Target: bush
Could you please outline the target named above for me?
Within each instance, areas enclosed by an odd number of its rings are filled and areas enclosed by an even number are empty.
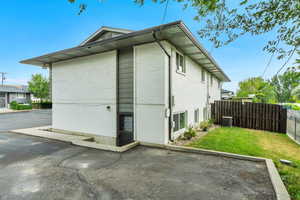
[[[10,108],[14,110],[31,110],[32,108],[32,106],[27,104],[19,104],[15,101],[12,101],[10,104]]]
[[[18,109],[17,108],[18,103],[16,101],[12,101],[10,104],[10,108],[14,110]]]
[[[192,139],[191,138],[196,136],[196,131],[194,130],[192,126],[190,126],[186,132],[184,134],[184,138],[188,140]]]
[[[213,125],[215,121],[214,122],[214,118],[213,120],[212,118],[208,120],[208,122],[210,125],[211,127]]]
[[[51,109],[52,107],[52,102],[39,102],[37,103],[32,103],[32,107],[35,109]]]
[[[203,129],[201,130],[206,131],[213,125],[214,121],[213,119],[209,119],[209,120],[201,122],[200,125],[200,129]]]
[[[295,104],[285,104],[284,106],[289,109],[294,110],[300,110],[300,106],[299,106]]]
[[[200,123],[200,129],[204,130],[202,131],[207,131],[210,126],[209,122],[208,121],[204,121]]]

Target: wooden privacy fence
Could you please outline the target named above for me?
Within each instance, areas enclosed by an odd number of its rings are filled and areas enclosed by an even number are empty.
[[[287,110],[279,105],[259,103],[242,102],[232,101],[215,101],[211,106],[211,113],[212,119],[214,119],[216,124],[221,124],[222,116],[231,116],[233,119],[233,126],[270,131],[282,133],[286,133],[287,121]]]

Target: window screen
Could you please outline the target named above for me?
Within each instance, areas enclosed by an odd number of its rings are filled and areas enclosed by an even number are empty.
[[[176,54],[176,59],[177,71],[184,73],[186,72],[184,62],[184,58],[181,54],[177,53]]]
[[[186,127],[187,121],[187,112],[181,112],[173,115],[174,126],[173,131],[177,131]]]
[[[199,109],[196,109],[194,112],[194,119],[195,123],[198,123],[199,121]]]

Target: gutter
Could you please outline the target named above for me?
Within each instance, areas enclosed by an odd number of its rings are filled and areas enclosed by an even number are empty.
[[[171,64],[171,56],[163,46],[157,38],[156,35],[156,31],[153,31],[152,35],[156,43],[157,43],[167,56],[168,58],[168,91],[169,89],[168,95],[169,119],[169,129],[168,131],[169,141],[173,142],[172,135],[173,120],[172,113],[172,81]]]

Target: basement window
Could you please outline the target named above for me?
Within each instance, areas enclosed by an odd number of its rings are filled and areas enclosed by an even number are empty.
[[[199,109],[196,109],[194,112],[194,121],[195,123],[199,123]]]
[[[173,131],[175,132],[177,131],[185,128],[187,123],[187,111],[185,112],[180,112],[173,115],[173,119],[174,123]]]
[[[176,71],[180,73],[186,73],[186,69],[184,63],[184,56],[180,54],[177,52],[176,53],[176,63],[177,69]]]

